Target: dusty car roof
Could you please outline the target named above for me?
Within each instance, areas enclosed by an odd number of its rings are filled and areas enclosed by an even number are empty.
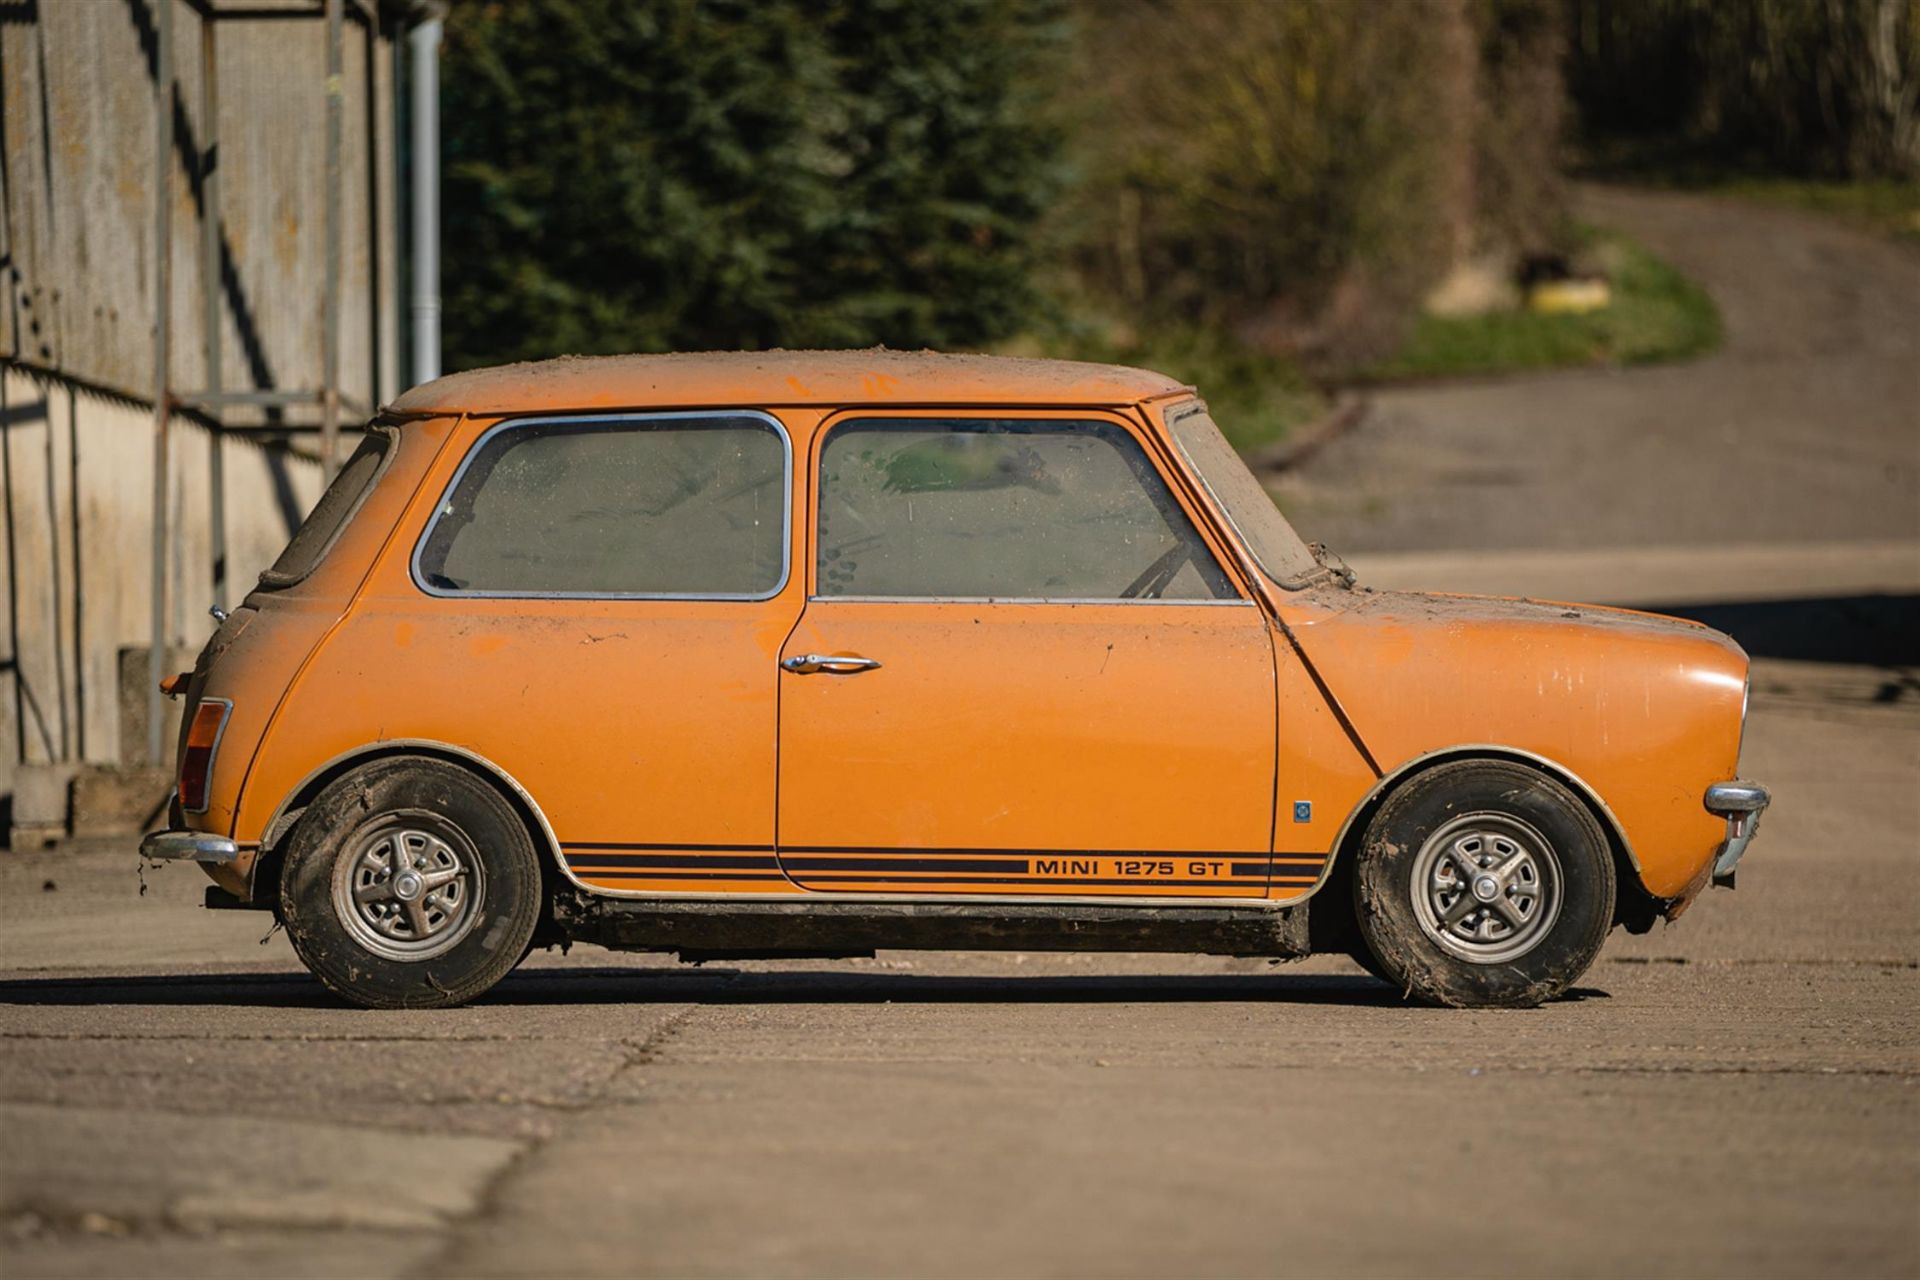
[[[411,415],[466,412],[478,415],[614,408],[840,404],[943,404],[1122,405],[1177,391],[1184,385],[1161,374],[1119,366],[1056,360],[869,349],[853,351],[790,351],[689,353],[555,358],[456,373],[411,389],[390,406],[394,412]]]

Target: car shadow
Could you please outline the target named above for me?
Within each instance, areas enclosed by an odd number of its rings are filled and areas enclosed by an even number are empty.
[[[1400,990],[1366,975],[1293,974],[1284,972],[1212,975],[940,975],[858,970],[744,970],[710,967],[669,969],[596,967],[522,970],[513,974],[472,1004],[478,1008],[674,1003],[717,1005],[836,1004],[1105,1004],[1256,1003],[1387,1008],[1410,1007]],[[235,972],[178,976],[38,977],[0,980],[0,1006],[57,1007],[241,1007],[342,1009],[350,1007],[304,973]],[[1554,1003],[1609,998],[1604,990],[1575,987]]]

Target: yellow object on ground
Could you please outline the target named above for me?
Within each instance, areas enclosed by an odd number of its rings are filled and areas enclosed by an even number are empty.
[[[1570,279],[1544,282],[1532,286],[1527,292],[1527,306],[1535,312],[1551,314],[1559,313],[1580,314],[1604,309],[1611,304],[1611,291],[1609,283],[1603,279]]]

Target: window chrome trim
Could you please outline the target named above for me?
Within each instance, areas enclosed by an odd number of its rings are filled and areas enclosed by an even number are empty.
[[[415,543],[409,562],[409,575],[414,587],[430,597],[452,599],[489,599],[762,602],[781,596],[791,582],[793,560],[794,450],[786,425],[771,414],[757,409],[716,409],[661,412],[539,416],[504,420],[487,429],[472,444],[436,500],[434,510]],[[421,557],[440,520],[449,513],[448,504],[473,463],[496,435],[512,430],[546,426],[590,426],[610,423],[718,419],[753,420],[770,427],[783,448],[780,574],[774,587],[761,593],[670,593],[545,591],[508,591],[435,587],[427,583],[421,569]]]

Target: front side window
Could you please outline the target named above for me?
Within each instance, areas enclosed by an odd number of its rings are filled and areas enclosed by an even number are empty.
[[[1079,600],[1236,600],[1232,586],[1136,441],[1117,425],[1101,421],[949,419],[860,419],[834,427],[822,449],[816,592],[821,596]]]
[[[772,421],[758,415],[716,414],[507,424],[486,434],[465,463],[417,550],[416,577],[431,592],[547,596],[676,596],[760,598],[775,594],[785,582],[789,459],[786,437]]]

